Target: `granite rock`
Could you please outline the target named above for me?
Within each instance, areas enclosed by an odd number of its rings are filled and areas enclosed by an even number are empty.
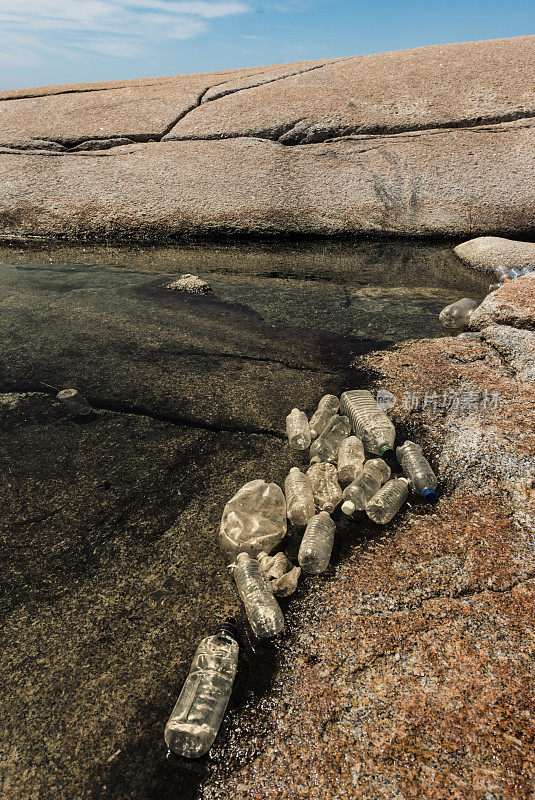
[[[504,266],[509,269],[516,267],[531,267],[535,270],[535,243],[512,240],[493,236],[484,236],[469,240],[455,247],[454,250],[458,257],[471,266],[482,271],[491,272],[495,266]]]

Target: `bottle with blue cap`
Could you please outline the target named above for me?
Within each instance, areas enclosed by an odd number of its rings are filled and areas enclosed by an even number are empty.
[[[396,453],[397,458],[402,467],[405,476],[409,479],[412,491],[416,494],[421,496],[429,502],[434,502],[436,499],[437,478],[429,463],[423,454],[422,449],[419,445],[406,439],[403,445],[397,448]]]

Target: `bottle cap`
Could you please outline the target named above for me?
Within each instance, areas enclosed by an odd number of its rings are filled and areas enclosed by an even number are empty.
[[[422,492],[422,497],[427,500],[431,502],[433,502],[437,499],[437,495],[434,489],[430,488],[425,488]]]
[[[344,514],[348,516],[352,515],[356,509],[356,508],[355,504],[351,501],[347,500],[342,504],[341,509]]]
[[[386,452],[391,451],[393,451],[393,449],[390,445],[386,445],[382,447],[380,451],[380,455],[383,456]]]
[[[217,629],[216,634],[225,634],[229,636],[237,642],[238,636],[237,625],[235,617],[228,617]]]

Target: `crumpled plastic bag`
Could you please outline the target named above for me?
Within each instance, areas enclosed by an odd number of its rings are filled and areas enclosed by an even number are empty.
[[[262,480],[255,480],[244,485],[225,506],[221,521],[219,540],[222,550],[231,558],[242,552],[254,557],[263,551],[268,553],[280,543],[287,531],[286,502],[281,488],[273,483],[268,484]]]

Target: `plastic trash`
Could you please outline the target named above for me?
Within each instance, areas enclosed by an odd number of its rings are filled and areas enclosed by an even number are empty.
[[[341,411],[349,417],[353,431],[362,441],[366,450],[371,453],[382,455],[393,448],[395,439],[395,427],[384,411],[380,409],[370,392],[365,390],[351,390],[343,393],[341,397]]]
[[[332,416],[338,412],[340,404],[338,397],[331,395],[324,395],[319,402],[317,409],[312,416],[309,423],[311,438],[314,439],[321,434]]]
[[[301,574],[301,567],[294,567],[279,578],[275,579],[271,581],[271,588],[274,595],[281,597],[287,597],[294,593],[297,587],[299,578]]]
[[[80,394],[75,388],[62,389],[56,396],[56,399],[63,403],[70,411],[77,415],[83,416],[91,413],[92,409],[90,405],[83,395]]]
[[[311,439],[309,426],[306,414],[295,407],[286,418],[286,430],[290,446],[292,449],[301,451],[306,450],[310,447]]]
[[[350,436],[341,442],[338,452],[338,477],[341,483],[349,483],[356,479],[361,472],[365,461],[364,447],[362,442],[357,436]]]
[[[327,512],[323,511],[310,520],[303,536],[298,555],[298,561],[303,570],[310,574],[318,574],[326,570],[329,564],[334,541],[335,524]]]
[[[455,337],[459,339],[478,340],[482,338],[482,331],[468,331],[459,334]]]
[[[356,510],[364,510],[368,500],[372,498],[380,488],[383,483],[390,477],[391,471],[389,466],[381,459],[372,459],[366,462],[360,475],[343,491],[343,497],[342,512],[350,517]]]
[[[444,327],[450,329],[458,329],[468,325],[472,313],[478,306],[477,302],[469,298],[463,298],[445,307],[439,314],[439,320]]]
[[[521,276],[523,276],[528,275],[534,272],[534,269],[532,267],[526,266],[520,269]]]
[[[500,283],[493,283],[495,284],[490,284],[488,288],[488,293],[492,293],[492,292],[496,291],[501,288],[502,284]]]
[[[233,568],[233,574],[239,594],[243,602],[249,623],[254,634],[259,638],[269,638],[275,636],[284,629],[284,618],[281,610],[271,591],[269,581],[262,572],[258,561],[251,559],[247,553],[240,553]]]
[[[510,269],[510,276],[513,280],[514,279],[521,276],[522,274],[522,268],[516,267],[514,267]]]
[[[281,488],[273,483],[268,484],[262,480],[255,480],[244,485],[225,506],[221,521],[219,540],[222,549],[232,560],[240,551],[255,555],[262,551],[269,553],[283,538],[287,532],[286,503]]]
[[[365,510],[368,516],[371,520],[378,524],[385,525],[395,516],[408,497],[408,480],[402,477],[389,480],[366,504]]]
[[[345,416],[340,416],[337,414],[331,417],[323,431],[312,444],[310,448],[310,459],[311,463],[316,463],[321,461],[330,462],[335,462],[341,442],[344,438],[348,437],[351,431],[350,420]]]
[[[293,567],[291,563],[283,552],[279,552],[272,557],[262,551],[259,555],[257,560],[264,575],[269,579],[278,579]]]
[[[309,477],[298,468],[294,467],[290,471],[285,481],[285,491],[287,511],[287,515],[293,525],[300,526],[305,526],[310,518],[314,516],[315,510],[314,498],[312,488]]]
[[[423,455],[421,446],[411,441],[407,440],[403,445],[397,448],[396,453],[398,460],[402,467],[405,475],[409,480],[413,492],[432,502],[436,500],[436,488],[438,482],[436,476],[427,460]]]
[[[505,281],[510,279],[509,269],[503,265],[496,265],[493,269],[497,279],[501,282]]]
[[[165,728],[164,738],[169,749],[177,755],[189,758],[198,758],[207,753],[215,739],[228,704],[237,670],[239,649],[236,639],[235,621],[230,619],[219,627],[215,635],[204,638],[200,643],[193,658],[190,670],[178,699]]]
[[[342,490],[337,479],[337,470],[334,465],[324,462],[312,464],[307,473],[312,487],[315,505],[319,511],[326,511],[331,513],[342,500]]]

